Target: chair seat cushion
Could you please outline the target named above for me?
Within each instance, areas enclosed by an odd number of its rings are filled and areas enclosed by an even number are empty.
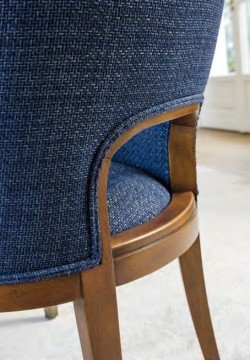
[[[170,194],[166,187],[162,185],[159,181],[146,173],[134,167],[133,167],[112,161],[110,168],[108,182],[108,202],[109,216],[111,235],[133,228],[149,220],[154,217],[167,207],[171,198]]]

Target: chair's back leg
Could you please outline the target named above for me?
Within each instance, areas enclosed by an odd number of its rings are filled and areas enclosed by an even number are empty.
[[[77,324],[84,360],[122,360],[119,327],[117,305],[113,269],[111,265],[109,266],[106,264],[81,273],[82,291],[83,298],[74,301],[74,306]]]
[[[183,280],[190,310],[197,335],[205,360],[216,360],[220,359],[217,347],[212,324],[210,314],[207,298],[205,285],[203,271],[199,236],[194,244],[179,258]]]
[[[44,308],[45,316],[48,319],[53,319],[58,316],[58,307],[56,306],[52,306]]]

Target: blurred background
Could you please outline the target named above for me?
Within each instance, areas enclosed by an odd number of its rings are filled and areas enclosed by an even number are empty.
[[[250,360],[250,171],[250,0],[226,0],[214,61],[206,91],[206,97],[200,117],[197,141],[198,180],[200,192],[199,199],[201,236],[205,274],[210,305],[215,331],[222,360]],[[123,351],[125,360],[201,360],[202,356],[196,338],[186,302],[177,260],[166,267],[149,276],[117,289]],[[0,318],[0,337],[1,359],[6,360],[58,360],[73,360],[81,359],[81,353],[72,305],[68,304],[59,307],[59,316],[53,321],[45,320],[42,309],[25,312],[2,314]]]
[[[200,126],[210,128],[243,132],[250,132],[250,0],[226,0],[214,59],[209,81],[205,95],[206,99],[200,121]]]

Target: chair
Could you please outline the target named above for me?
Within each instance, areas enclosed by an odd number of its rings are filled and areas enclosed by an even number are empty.
[[[47,316],[54,317],[57,311],[55,305],[73,301],[84,359],[118,360],[122,358],[121,351],[115,287],[142,277],[179,258],[184,285],[194,325],[205,359],[219,359],[208,307],[202,268],[196,203],[195,134],[198,115],[211,65],[223,4],[223,0],[169,1],[110,1],[34,1],[3,2],[1,16],[1,135],[1,170],[0,311],[15,311],[45,307]]]

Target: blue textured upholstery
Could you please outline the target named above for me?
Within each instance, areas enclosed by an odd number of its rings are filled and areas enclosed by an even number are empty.
[[[162,124],[152,127],[142,131],[131,139],[115,154],[114,159],[117,162],[129,165],[134,166],[156,177],[168,186],[169,184],[168,152],[168,142],[170,123],[167,122]]]
[[[16,0],[1,2],[0,38],[0,121],[1,141],[0,198],[0,283],[16,283],[51,278],[97,266],[101,259],[101,242],[98,219],[97,187],[100,168],[106,152],[114,140],[134,125],[153,115],[182,106],[202,101],[214,51],[223,4],[223,0],[147,0],[116,0],[56,0]],[[159,130],[163,148],[159,151],[161,164],[155,164],[155,145],[150,144],[150,151],[147,157],[143,149],[148,140],[141,147],[141,134],[129,145],[116,155],[116,161],[136,166],[168,183],[165,136],[162,128],[149,130],[154,138]],[[138,152],[135,157],[131,155],[134,151]]]
[[[132,228],[143,223],[157,215],[164,209],[166,208],[170,201],[170,195],[167,189],[158,181],[144,172],[140,170],[127,165],[112,162],[109,173],[108,188],[108,203],[111,234],[115,234]]]

